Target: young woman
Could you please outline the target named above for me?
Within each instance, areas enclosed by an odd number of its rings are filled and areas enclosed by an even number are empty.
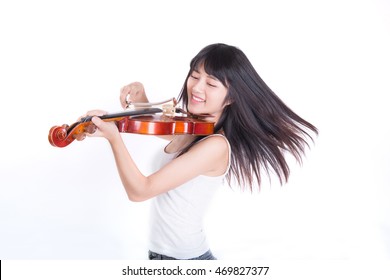
[[[152,203],[149,259],[215,259],[210,250],[202,225],[202,221],[213,195],[225,177],[229,184],[234,182],[243,188],[253,189],[260,186],[262,169],[268,172],[274,171],[282,184],[289,178],[289,168],[284,155],[288,152],[300,161],[309,140],[312,140],[311,133],[317,134],[317,128],[296,114],[284,104],[262,80],[244,53],[236,47],[223,44],[212,44],[201,50],[192,60],[179,99],[185,109],[193,114],[206,115],[205,120],[215,122],[214,134],[202,137],[189,135],[166,137],[170,141],[163,151],[164,163],[158,171],[148,176],[143,175],[137,167],[123,142],[116,126],[97,117],[91,119],[97,128],[96,132],[87,136],[103,136],[109,141],[123,185],[130,201],[142,201],[154,198]],[[129,97],[132,102],[148,102],[142,83],[134,82],[122,88],[120,96],[121,103],[124,108]],[[101,111],[91,111],[86,114],[98,116],[106,113]]]

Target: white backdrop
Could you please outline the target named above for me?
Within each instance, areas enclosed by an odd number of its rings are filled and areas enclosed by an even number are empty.
[[[178,95],[188,69],[190,59],[205,45],[222,42],[238,46],[245,52],[265,81],[289,106],[320,129],[320,135],[301,167],[293,165],[291,181],[281,188],[275,180],[271,186],[264,185],[262,193],[252,195],[224,188],[218,193],[207,220],[207,230],[213,252],[219,259],[388,259],[390,255],[390,183],[389,114],[387,98],[390,92],[390,3],[384,0],[350,1],[337,0],[327,1],[212,1],[208,0],[186,1],[4,1],[0,2],[0,112],[2,121],[0,155],[0,259],[146,259],[149,202],[139,203],[129,202],[120,183],[108,144],[102,139],[87,139],[62,149],[52,147],[46,138],[51,126],[72,123],[88,110],[98,108],[114,112],[119,110],[119,88],[135,80],[143,81],[151,101],[159,101]],[[153,170],[153,156],[164,145],[163,141],[151,136],[124,135],[130,151],[142,170],[147,174]]]

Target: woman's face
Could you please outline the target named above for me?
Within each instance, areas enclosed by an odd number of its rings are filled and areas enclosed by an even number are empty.
[[[217,79],[213,76],[207,74],[204,69],[203,64],[198,69],[194,70],[190,75],[187,81],[188,105],[188,111],[194,114],[206,114],[210,116],[206,118],[206,120],[215,122],[220,118],[223,109],[225,105],[225,98],[227,94],[228,89]]]

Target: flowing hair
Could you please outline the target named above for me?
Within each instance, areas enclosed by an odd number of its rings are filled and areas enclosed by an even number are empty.
[[[256,181],[260,187],[261,182],[261,170],[265,170],[268,176],[274,171],[281,184],[288,181],[290,170],[284,153],[289,152],[300,164],[305,151],[305,147],[309,146],[308,139],[313,140],[310,132],[318,133],[317,128],[313,125],[296,114],[269,88],[256,71],[244,53],[236,47],[223,44],[212,44],[204,48],[191,60],[190,69],[180,94],[179,99],[186,109],[188,102],[187,81],[192,72],[203,65],[206,73],[215,77],[227,88],[226,105],[219,120],[215,125],[215,133],[222,132],[229,141],[231,148],[231,166],[226,177],[230,186],[233,179],[244,189],[248,186],[253,192],[253,186]],[[187,151],[203,137],[197,137],[182,153]]]

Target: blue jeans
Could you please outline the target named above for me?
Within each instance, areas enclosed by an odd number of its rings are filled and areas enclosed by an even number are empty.
[[[149,260],[178,260],[178,259],[164,255],[149,251]],[[209,249],[207,252],[198,257],[192,258],[187,260],[216,260],[216,259],[213,255]]]

